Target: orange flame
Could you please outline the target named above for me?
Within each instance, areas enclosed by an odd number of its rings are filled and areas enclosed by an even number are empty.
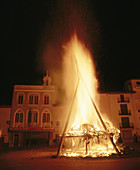
[[[77,94],[75,99],[73,109],[71,114],[71,118],[69,124],[70,124],[69,128],[71,127],[75,127],[75,128],[80,126],[80,124],[86,124],[84,123],[94,124],[95,127],[102,128],[102,126],[99,121],[96,113],[91,103],[89,95],[87,92],[87,88],[93,99],[97,102],[97,92],[98,82],[96,78],[96,74],[94,65],[91,54],[84,44],[79,40],[78,39],[76,34],[74,34],[69,43],[64,46],[64,75],[64,82],[66,89],[66,93],[68,101],[70,102],[77,83],[79,78],[79,85],[77,90]]]
[[[73,103],[68,123],[66,131],[66,136],[65,143],[67,140],[69,144],[74,150],[72,148],[71,152],[64,152],[63,155],[72,156],[79,155],[84,152],[84,148],[86,147],[86,155],[89,154],[93,157],[100,155],[104,155],[108,156],[111,153],[116,153],[112,145],[107,145],[110,143],[109,138],[109,134],[107,133],[112,133],[111,126],[109,127],[111,132],[107,132],[99,118],[91,100],[92,98],[98,107],[98,100],[97,96],[98,92],[97,93],[98,82],[96,76],[95,66],[94,65],[91,54],[84,44],[78,38],[76,34],[74,34],[69,42],[63,47],[64,51],[63,64],[64,72],[63,76],[64,80],[64,85],[66,92],[66,102],[67,100],[69,105],[72,101]],[[74,98],[73,97],[74,91],[76,94]],[[117,130],[112,129],[115,133]],[[71,140],[67,139],[72,136]],[[77,152],[78,147],[80,147],[79,151]],[[75,138],[79,135],[79,139]],[[95,153],[95,149],[96,151],[98,153]]]

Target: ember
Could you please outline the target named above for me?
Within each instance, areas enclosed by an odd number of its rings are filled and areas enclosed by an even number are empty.
[[[64,83],[66,90],[67,99],[70,106],[66,124],[62,135],[57,155],[72,157],[79,156],[85,157],[88,156],[95,157],[108,156],[114,153],[119,154],[119,150],[115,143],[119,137],[119,130],[113,127],[109,120],[106,120],[100,113],[97,107],[98,102],[97,95],[98,94],[97,89],[97,85],[98,83],[96,78],[96,74],[93,61],[92,62],[92,57],[90,53],[82,42],[78,39],[76,33],[72,38],[70,42],[64,46],[65,53],[64,56]]]

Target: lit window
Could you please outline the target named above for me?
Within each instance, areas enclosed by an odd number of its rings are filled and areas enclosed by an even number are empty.
[[[23,104],[23,95],[19,95],[18,98],[18,104]]]
[[[44,98],[44,104],[49,104],[49,95],[45,95]]]

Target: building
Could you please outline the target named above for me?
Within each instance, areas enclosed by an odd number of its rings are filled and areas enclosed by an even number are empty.
[[[8,130],[9,126],[8,123],[10,122],[10,118],[11,106],[1,106],[0,109],[0,147],[2,147],[2,145],[7,144],[8,144]]]
[[[53,118],[57,107],[61,110],[56,104],[56,100],[57,94],[56,88],[51,84],[51,76],[50,78],[48,74],[43,78],[43,85],[15,85],[14,88],[12,103],[11,116],[10,124],[9,129],[9,147],[18,147],[31,146],[35,145],[40,146],[52,145],[53,141],[60,132],[59,131],[60,121],[58,115],[58,120]]]
[[[63,129],[66,122],[67,115],[66,110],[64,105],[58,105],[56,100],[58,96],[57,88],[51,84],[51,77],[47,74],[43,79],[43,85],[15,85],[14,88],[12,103],[11,116],[9,130],[9,147],[16,147],[36,146],[40,146],[53,145],[55,140],[56,142],[59,135],[62,134]],[[121,92],[99,93],[99,99],[100,97],[99,105],[99,109],[102,115],[108,119],[116,128],[120,129],[121,133],[124,143],[131,143],[134,141],[134,137],[137,137],[138,141],[140,141],[140,80],[131,80],[125,83],[125,91]]]
[[[110,122],[112,122],[114,126],[120,129],[121,133],[124,143],[131,143],[135,141],[140,141],[140,81],[139,79],[137,80],[130,80],[125,83],[124,92],[120,92],[114,93],[116,92],[104,93],[100,93],[100,110],[103,115],[107,115],[108,119],[109,117]]]

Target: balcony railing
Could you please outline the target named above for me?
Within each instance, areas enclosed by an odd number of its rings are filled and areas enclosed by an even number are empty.
[[[129,110],[126,112],[119,111],[119,115],[131,115],[131,110]]]
[[[117,98],[119,104],[120,103],[128,103],[129,102],[129,98],[127,97],[123,98],[125,99]]]
[[[121,129],[124,128],[134,128],[134,124],[132,123],[131,123],[128,125],[124,125],[121,123],[119,124]]]

